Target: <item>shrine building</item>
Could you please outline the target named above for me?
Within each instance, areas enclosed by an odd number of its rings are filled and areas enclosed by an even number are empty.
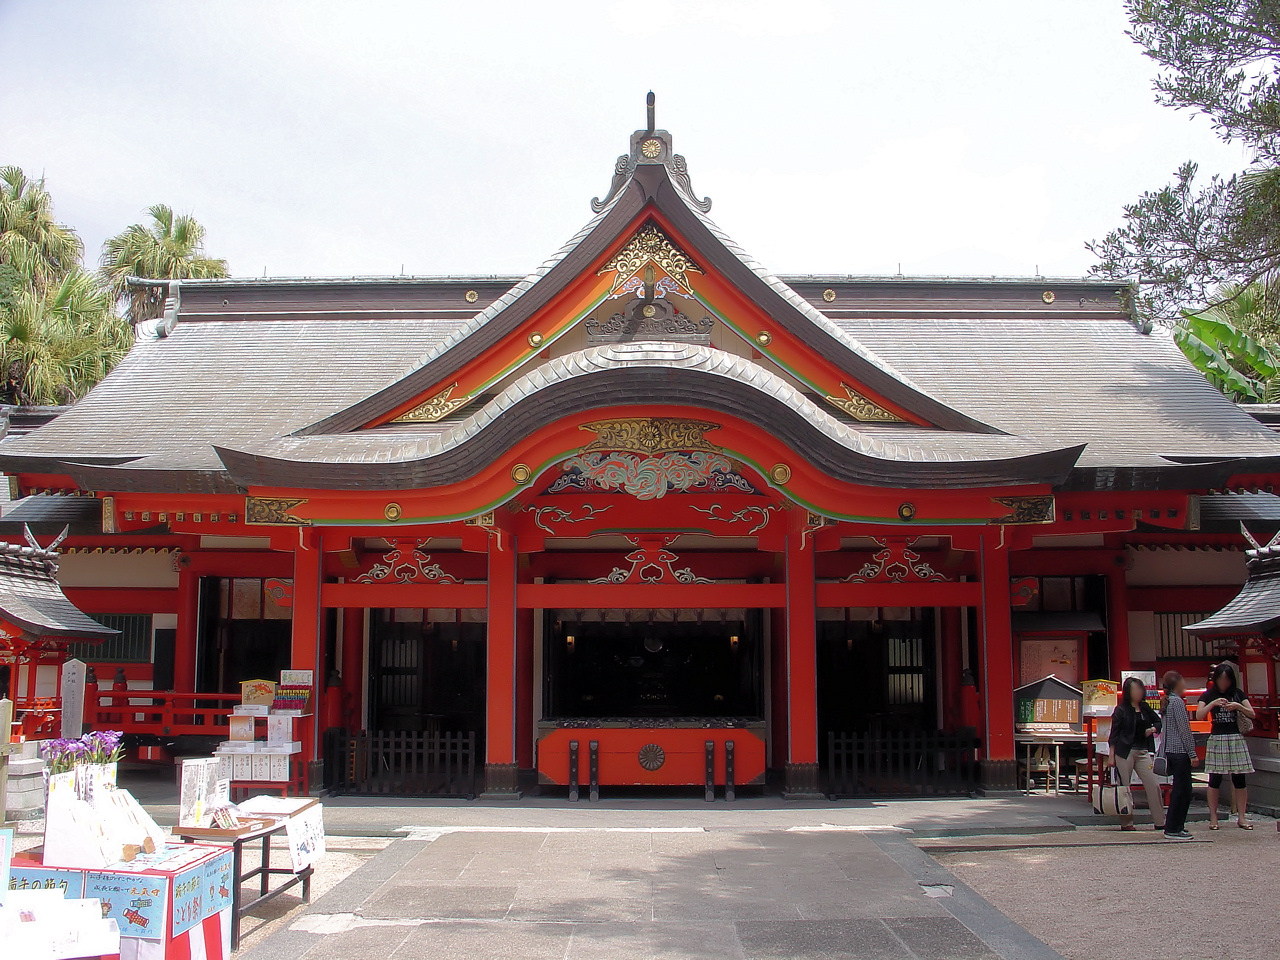
[[[301,788],[360,789],[352,758],[400,739],[392,769],[430,771],[434,750],[471,751],[476,792],[496,796],[579,785],[779,784],[788,796],[824,795],[851,748],[865,766],[908,755],[928,779],[969,750],[974,788],[1007,789],[1015,783],[1015,687],[1051,674],[1070,684],[1141,668],[1202,674],[1220,651],[1183,628],[1224,607],[1246,580],[1241,518],[1279,529],[1280,435],[1220,394],[1186,361],[1167,332],[1135,325],[1123,286],[1099,280],[774,276],[716,227],[669,135],[649,115],[584,227],[529,277],[139,280],[164,291],[165,309],[111,374],[78,403],[0,441],[0,462],[18,498],[0,521],[4,538],[22,545],[24,525],[46,546],[69,525],[56,570],[64,596],[106,629],[69,650],[92,665],[99,692],[127,686],[135,698],[114,700],[117,725],[167,703],[164,723],[139,729],[139,750],[185,752],[178,738],[217,733],[216,698],[286,668],[313,671],[314,720],[302,727]],[[23,707],[51,691],[37,659],[12,655],[0,678]],[[1250,692],[1275,693],[1273,660],[1243,648]],[[410,792],[471,793],[456,782],[403,773]]]

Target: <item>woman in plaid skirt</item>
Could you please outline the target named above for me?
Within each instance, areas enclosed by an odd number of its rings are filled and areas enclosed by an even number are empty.
[[[1201,697],[1196,719],[1213,718],[1207,751],[1205,769],[1209,775],[1208,800],[1210,811],[1210,830],[1218,830],[1218,805],[1223,776],[1230,775],[1237,809],[1238,827],[1251,831],[1254,827],[1247,820],[1247,774],[1254,772],[1248,747],[1240,727],[1240,717],[1255,718],[1254,709],[1239,689],[1235,666],[1229,662],[1223,662],[1212,669],[1208,688]]]

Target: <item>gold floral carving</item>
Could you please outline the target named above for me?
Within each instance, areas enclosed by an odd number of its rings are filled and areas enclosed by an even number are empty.
[[[867,398],[847,384],[842,383],[841,386],[847,396],[843,398],[825,396],[827,402],[860,422],[905,422],[901,418]]]
[[[582,448],[583,453],[599,450],[625,451],[649,454],[671,451],[703,450],[719,452],[721,448],[705,440],[704,432],[720,428],[718,423],[675,418],[630,418],[592,422],[580,425],[580,429],[596,433],[598,438]]]
[[[245,524],[268,524],[311,525],[311,519],[294,516],[290,511],[297,506],[307,503],[308,499],[246,497]]]
[[[470,402],[471,397],[465,395],[457,398],[451,397],[459,384],[455,382],[424,402],[416,406],[393,420],[394,423],[407,423],[436,422]]]
[[[1029,496],[1025,497],[1003,497],[991,498],[997,503],[1007,508],[1008,512],[1002,516],[988,521],[993,524],[1032,524],[1053,522],[1055,514],[1055,501],[1053,496]]]
[[[615,271],[611,294],[637,274],[649,263],[656,265],[680,285],[689,290],[686,273],[703,273],[690,257],[671,242],[654,223],[649,223],[639,231],[632,238],[607,264],[598,271],[599,276]]]

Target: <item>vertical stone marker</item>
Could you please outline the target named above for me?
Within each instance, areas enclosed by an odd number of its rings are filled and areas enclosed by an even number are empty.
[[[70,659],[63,664],[61,672],[61,688],[62,714],[61,737],[74,739],[81,737],[84,732],[85,683],[86,665],[77,659]]]

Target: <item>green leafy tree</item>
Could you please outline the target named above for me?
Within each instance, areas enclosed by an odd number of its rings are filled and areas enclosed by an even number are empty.
[[[1198,312],[1184,311],[1182,322],[1174,329],[1174,336],[1185,355],[1217,387],[1235,400],[1245,402],[1274,402],[1280,398],[1280,360],[1276,348],[1278,329],[1275,314],[1267,303],[1267,289],[1259,283],[1246,287],[1228,287],[1218,292],[1216,304]]]
[[[227,261],[206,256],[204,252],[205,228],[189,215],[176,215],[167,205],[157,204],[148,208],[150,224],[136,224],[106,241],[101,258],[101,273],[117,301],[127,301],[127,315],[133,324],[160,316],[163,310],[164,287],[130,283],[130,278],[155,279],[215,278],[228,276]]]
[[[71,404],[102,379],[127,352],[133,341],[132,328],[114,313],[111,296],[96,276],[76,266],[54,283],[42,289],[30,284],[21,287],[0,317],[0,366],[7,376],[4,386],[5,402],[25,404]]]
[[[1271,293],[1258,300],[1258,307],[1273,318],[1280,310],[1280,177],[1280,0],[1126,0],[1131,36],[1162,69],[1155,83],[1157,101],[1172,108],[1203,113],[1223,140],[1243,144],[1254,159],[1238,176],[1199,178],[1196,164],[1190,160],[1179,168],[1172,183],[1146,193],[1123,209],[1123,224],[1100,241],[1087,244],[1101,261],[1092,270],[1098,276],[1138,282],[1135,310],[1143,318],[1178,324],[1187,304],[1210,305],[1224,301],[1220,289],[1238,292],[1259,283]]]
[[[18,166],[0,167],[0,375],[0,402],[27,404],[66,404],[74,401],[102,378],[127,351],[133,337],[129,326],[115,314],[111,294],[96,276],[85,271],[81,264],[83,245],[75,231],[54,219],[52,200],[42,180],[30,180]]]
[[[17,166],[2,166],[0,170],[0,264],[7,265],[35,286],[43,288],[58,281],[72,269],[79,266],[83,252],[83,243],[73,229],[55,221],[52,210],[52,200],[42,180],[33,181]]]

